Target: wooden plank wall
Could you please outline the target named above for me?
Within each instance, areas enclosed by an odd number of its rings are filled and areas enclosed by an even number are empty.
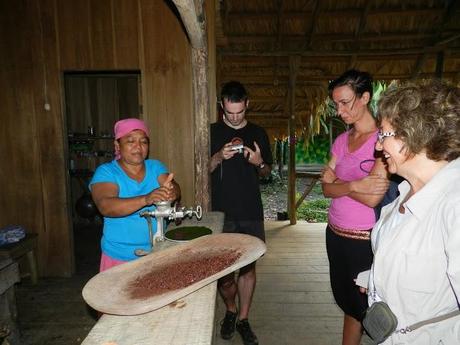
[[[147,117],[152,131],[157,135],[151,136],[151,155],[160,157],[174,174],[180,185],[185,187],[182,204],[193,204],[193,195],[189,194],[192,190],[194,184],[193,167],[193,129],[191,57],[191,52],[184,29],[179,25],[173,12],[160,1],[146,1],[141,2],[141,19],[143,42],[143,59],[141,63],[143,74],[144,113]]]
[[[70,276],[74,270],[73,243],[69,212],[69,197],[66,153],[67,149],[62,75],[64,71],[107,70],[141,70],[143,116],[151,128],[151,156],[163,160],[175,174],[182,187],[184,204],[192,205],[194,196],[191,68],[189,43],[179,18],[174,12],[174,6],[163,0],[82,0],[74,1],[52,0],[38,0],[22,1],[0,0],[0,105],[0,155],[2,162],[0,169],[0,226],[18,223],[39,234],[39,269],[42,276]]]
[[[209,116],[210,122],[215,122],[217,119],[217,94],[221,91],[217,89],[217,68],[216,37],[216,10],[215,5],[213,1],[206,1],[205,4],[206,26],[207,30],[208,56],[209,97],[210,105],[210,112]]]

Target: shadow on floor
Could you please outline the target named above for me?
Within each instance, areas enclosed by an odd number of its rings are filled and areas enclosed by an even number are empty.
[[[33,286],[28,278],[23,279],[16,287],[16,295],[19,327],[21,332],[21,340],[23,345],[61,345],[80,344],[96,322],[97,313],[86,305],[81,294],[82,289],[86,282],[98,272],[100,253],[100,241],[102,230],[102,225],[87,222],[74,225],[74,236],[76,272],[72,278],[40,278],[38,284]]]

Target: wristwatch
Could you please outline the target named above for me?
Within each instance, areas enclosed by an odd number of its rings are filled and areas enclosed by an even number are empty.
[[[263,161],[262,163],[258,165],[259,170],[260,169],[263,169],[265,167],[265,163]]]

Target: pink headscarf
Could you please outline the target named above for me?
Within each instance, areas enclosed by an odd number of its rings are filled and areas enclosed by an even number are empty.
[[[115,123],[114,127],[114,131],[115,141],[123,137],[131,132],[135,130],[141,130],[145,133],[148,138],[149,136],[149,130],[145,122],[139,119],[135,118],[127,118],[119,121]],[[119,150],[115,149],[115,158],[117,161],[120,157],[120,153]]]

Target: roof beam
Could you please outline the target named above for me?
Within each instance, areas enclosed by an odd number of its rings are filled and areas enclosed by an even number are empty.
[[[382,8],[380,9],[376,9],[369,11],[369,16],[438,16],[444,12],[443,8],[408,9],[396,8]],[[267,19],[272,20],[276,18],[277,12],[272,11],[262,12],[256,11],[252,12],[244,11],[228,11],[227,14],[229,20],[235,19],[242,20]],[[362,15],[362,9],[356,8],[351,8],[347,9],[323,11],[320,13],[325,16],[358,17]],[[293,19],[297,18],[302,19],[313,15],[314,11],[285,11],[282,15],[286,18]]]
[[[280,0],[277,0],[277,4],[278,8],[277,13],[277,33],[276,40],[275,49],[280,49],[281,44],[282,32],[282,20],[284,8],[283,3],[284,5],[284,1]]]
[[[358,38],[355,34],[317,34],[312,37],[312,41],[344,42],[351,42],[356,41],[360,42],[369,41],[391,41],[428,39],[433,38],[438,34],[435,32],[431,33],[411,32],[403,32],[399,33],[395,32],[387,32],[385,33],[374,33],[360,34]],[[228,35],[227,38],[228,42],[232,44],[257,43],[269,42],[274,40],[278,37],[275,35],[249,35]],[[447,36],[441,41],[443,44],[456,39],[460,37],[460,31],[447,31],[442,35]],[[299,43],[305,40],[305,35],[283,35],[283,39],[294,42],[299,41]]]
[[[359,38],[364,30],[367,24],[367,20],[370,9],[373,2],[374,1],[368,0],[364,9],[361,14],[358,26],[355,31],[354,36],[353,46],[355,51],[358,52],[359,50]],[[349,62],[348,69],[349,69],[353,68],[356,63],[357,58],[358,54],[356,53],[351,56]]]
[[[232,69],[244,66],[245,69],[256,68],[262,67],[263,68],[270,67],[272,64],[271,60],[277,59],[277,56],[268,57],[256,55],[229,55],[222,58],[223,69],[228,68]],[[303,56],[302,60],[303,66],[311,64],[316,64],[314,65],[310,65],[309,69],[314,69],[319,72],[323,72],[325,68],[317,66],[317,56]],[[321,63],[340,62],[345,63],[346,55],[344,56],[321,56]],[[398,61],[403,60],[414,60],[419,52],[412,54],[389,56],[384,57],[388,60],[393,59]],[[370,56],[366,56],[364,61],[380,61],[381,57],[377,55]],[[460,47],[456,50],[449,49],[449,55],[455,58],[460,58],[460,56],[455,56],[455,52],[460,54]],[[282,67],[287,68],[286,63]],[[289,56],[287,55],[283,57]]]
[[[286,97],[287,96],[265,96],[267,97],[259,96],[251,96],[250,99],[250,103],[254,105],[255,104],[271,104],[269,103],[277,104],[281,104],[285,101]],[[306,97],[304,97],[296,96],[296,103],[300,103],[309,101]]]
[[[276,86],[283,86],[288,84],[288,79],[283,78],[282,80],[274,80],[273,78],[269,77],[264,77],[263,79],[259,78],[258,77],[256,81],[255,82],[253,77],[248,77],[248,80],[245,80],[244,85],[249,87],[253,86],[255,87],[259,87],[268,88]],[[297,85],[302,86],[307,86],[324,87],[324,83],[322,82],[307,80],[298,80]]]
[[[285,119],[287,120],[289,116],[285,114],[283,113],[285,112],[258,112],[250,111],[249,109],[249,113],[245,116],[249,119]]]
[[[337,74],[324,74],[320,75],[315,75],[298,77],[297,85],[301,85],[304,83],[308,84],[313,81],[317,82],[331,80],[337,78]],[[376,80],[385,80],[402,79],[400,80],[410,79],[411,75],[410,73],[397,73],[393,74],[383,73],[374,73],[372,77]],[[230,79],[223,76],[223,80],[231,79],[235,79],[241,81],[244,85],[255,78],[249,76],[245,73],[243,74],[233,74],[229,75]],[[455,78],[460,80],[460,72],[443,72],[443,77],[448,79]],[[430,73],[420,73],[418,77],[425,78],[435,77],[435,73],[434,71]],[[312,87],[320,87],[320,85],[312,85]],[[285,83],[285,80],[282,81]]]
[[[306,33],[307,38],[306,39],[306,44],[307,50],[311,48],[312,39],[314,35],[315,30],[317,21],[318,20],[321,9],[321,2],[320,0],[316,0],[314,7],[314,10],[311,19],[310,23],[311,23],[309,28],[307,32]]]
[[[267,129],[268,128],[272,128],[279,129],[284,132],[286,132],[287,128],[287,119],[273,119],[275,120],[267,119],[263,119],[259,120],[255,120],[254,122],[255,122],[260,126]]]
[[[272,56],[285,56],[298,55],[304,57],[344,57],[353,55],[355,52],[352,50],[332,51],[328,50],[294,50],[272,51],[261,50],[237,51],[234,49],[218,49],[218,52],[224,56],[265,56],[263,57]],[[393,56],[413,54],[423,54],[421,53],[431,54],[436,53],[444,48],[436,45],[429,47],[398,49],[369,49],[360,51],[360,56]],[[459,49],[450,49],[451,52],[459,52]]]
[[[282,30],[282,17],[284,10],[284,1],[282,0],[278,0],[277,4],[278,8],[277,23],[277,32],[276,41],[274,45],[274,50],[278,50],[281,48]],[[278,57],[274,59],[273,68],[273,78],[276,78],[279,72],[279,64],[280,66],[279,59]]]
[[[193,48],[198,48],[196,49],[204,48],[206,44],[205,33],[206,35],[205,26],[203,11],[203,5],[202,0],[196,0],[192,1],[184,0],[173,0],[173,4],[174,3],[180,15],[185,27],[188,34],[189,39]]]
[[[417,60],[411,78],[414,79],[418,77],[424,65],[427,60],[428,54],[427,49],[438,46],[438,47],[442,47],[446,44],[439,42],[444,42],[441,37],[445,28],[447,24],[450,20],[455,12],[457,11],[459,7],[460,1],[456,0],[447,0],[447,4],[444,11],[443,15],[437,27],[436,35],[432,40],[430,45],[426,47],[426,48],[422,54]],[[437,52],[441,51],[439,48]]]

